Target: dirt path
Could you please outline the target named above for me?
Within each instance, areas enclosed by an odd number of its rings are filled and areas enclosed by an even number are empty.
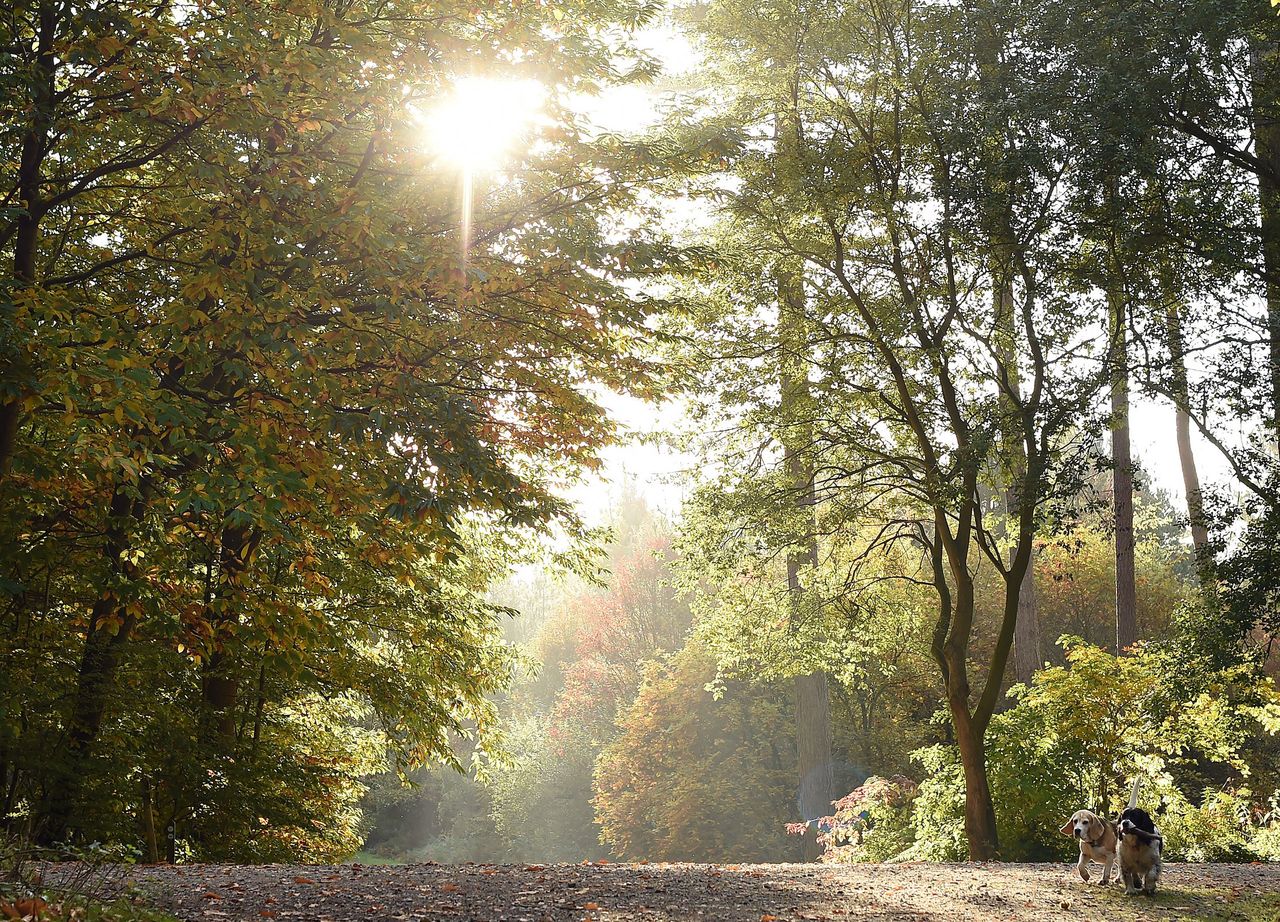
[[[382,866],[191,866],[140,868],[132,877],[150,898],[184,920],[281,920],[285,922],[347,922],[351,920],[506,920],[512,922],[713,920],[717,922],[791,922],[795,920],[998,920],[1125,919],[1280,920],[1280,865],[1167,865],[1161,894],[1154,900],[1124,896],[1119,887],[1104,889],[1075,880],[1068,865],[875,865],[837,868],[811,865],[598,864],[539,866],[436,865]]]

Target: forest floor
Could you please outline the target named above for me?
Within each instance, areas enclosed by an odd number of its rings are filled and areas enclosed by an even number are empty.
[[[143,897],[186,921],[279,919],[285,922],[440,920],[647,922],[702,920],[709,922],[762,922],[888,920],[1060,920],[1064,915],[1086,920],[1119,919],[1280,920],[1280,865],[1167,864],[1161,890],[1155,898],[1126,897],[1120,887],[1082,883],[1068,864],[742,865],[665,864],[614,864],[601,862],[577,865],[229,866],[203,865],[137,868],[131,877]]]

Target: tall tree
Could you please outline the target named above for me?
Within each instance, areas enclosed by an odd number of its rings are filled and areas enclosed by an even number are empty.
[[[931,585],[937,611],[932,647],[966,780],[966,828],[972,858],[994,858],[999,848],[986,765],[985,735],[1001,693],[1038,519],[1051,494],[1072,480],[1071,457],[1085,448],[1067,435],[1085,412],[1095,381],[1078,379],[1064,345],[1085,316],[1065,296],[1063,265],[1049,241],[1062,217],[1055,199],[1042,193],[1062,167],[1063,149],[1028,141],[1011,151],[1007,263],[1016,269],[1012,339],[992,282],[993,242],[983,178],[992,126],[978,100],[974,20],[961,11],[930,3],[886,2],[867,5],[751,7],[729,2],[711,6],[712,45],[741,74],[761,74],[746,81],[737,102],[747,114],[768,91],[768,40],[778,20],[801,19],[809,32],[798,89],[803,138],[799,202],[778,194],[770,162],[751,147],[738,159],[727,236],[752,247],[730,249],[725,258],[751,264],[750,249],[777,259],[803,260],[814,299],[815,395],[811,427],[821,532],[878,521],[877,536],[862,545],[865,561],[905,542],[916,545],[920,570],[899,575]],[[1025,53],[1019,62],[1021,90],[1002,117],[1015,122],[1011,137],[1043,139],[1042,85],[1030,91],[1042,62]],[[994,642],[990,649],[974,649],[978,561],[997,570],[1004,588]],[[1009,470],[1010,431],[1024,461],[1007,543],[999,523],[987,521],[985,495],[1004,478],[992,473]],[[722,280],[722,306],[753,311],[755,287],[738,279]],[[1023,50],[1037,42],[1027,20],[1006,25]],[[737,399],[749,386],[721,370]],[[744,360],[745,350],[729,350],[729,369]],[[856,565],[843,591],[857,591]],[[977,690],[970,685],[975,666],[983,673]],[[939,66],[958,55],[964,66]],[[735,328],[722,318],[714,332]]]
[[[651,14],[629,2],[595,2],[582,22],[542,9],[485,10],[463,4],[267,2],[224,8],[124,2],[19,4],[2,12],[4,109],[19,116],[0,124],[0,248],[13,273],[0,279],[0,578],[6,610],[25,630],[5,638],[5,663],[33,639],[32,684],[0,682],[1,713],[24,716],[3,726],[4,771],[44,843],[110,828],[138,795],[134,772],[146,769],[152,810],[203,828],[203,847],[262,833],[248,816],[294,765],[308,766],[289,720],[318,694],[371,708],[392,758],[456,760],[448,736],[489,725],[492,693],[508,669],[482,584],[531,535],[549,528],[584,533],[555,488],[591,464],[612,431],[591,386],[643,394],[651,377],[644,347],[655,302],[633,298],[618,280],[661,259],[660,239],[646,230],[616,233],[614,211],[635,204],[637,180],[665,169],[645,148],[590,136],[566,100],[620,76],[614,65],[630,57],[639,76],[650,66],[601,24],[631,24]],[[546,85],[545,115],[507,162],[508,182],[476,186],[466,265],[458,253],[457,172],[432,158],[412,109],[432,106],[472,69],[493,69]],[[209,777],[245,786],[245,796],[210,800]],[[187,739],[189,759],[175,759],[172,739]],[[218,766],[197,778],[188,765]]]
[[[785,562],[791,621],[798,626],[807,611],[804,571],[812,574],[819,565],[811,426],[812,412],[809,379],[811,364],[810,321],[800,259],[780,260],[777,267],[777,347],[779,351],[779,437],[783,452],[782,460],[796,512],[795,520],[800,530]],[[803,821],[809,822],[827,814],[836,795],[833,771],[831,715],[827,672],[820,669],[795,676],[795,714],[798,781],[797,804]],[[799,105],[798,62],[793,62],[793,75],[788,88],[787,105],[780,109],[775,121],[776,181],[780,198],[796,198],[803,139]],[[805,857],[814,861],[821,853],[816,825],[805,830]],[[797,57],[803,50],[803,28],[797,40]]]

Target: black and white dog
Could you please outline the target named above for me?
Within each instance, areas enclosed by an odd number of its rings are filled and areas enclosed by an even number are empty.
[[[1154,897],[1162,869],[1161,853],[1163,841],[1150,814],[1139,808],[1134,807],[1124,810],[1117,825],[1117,857],[1126,894],[1143,893]]]

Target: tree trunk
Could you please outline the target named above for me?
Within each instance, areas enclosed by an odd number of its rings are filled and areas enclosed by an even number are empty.
[[[1008,266],[1000,270],[996,288],[997,324],[999,328],[1000,360],[1005,368],[1009,393],[1003,396],[1004,411],[1008,418],[1004,434],[1010,469],[1010,484],[1005,493],[1006,515],[1011,525],[1016,519],[1020,523],[1023,514],[1021,490],[1027,468],[1026,451],[1021,439],[1021,425],[1017,418],[1021,389],[1015,344],[1014,298]],[[1014,639],[1014,664],[1016,681],[1023,684],[1031,683],[1035,672],[1043,663],[1033,565],[1029,565],[1020,581]]]
[[[999,845],[995,812],[987,771],[984,734],[969,715],[967,693],[961,697],[957,691],[948,693],[949,707],[952,717],[966,785],[965,808],[965,827],[970,861],[990,861],[999,858]]]
[[[105,717],[108,697],[114,686],[120,652],[135,624],[134,616],[121,609],[119,595],[105,591],[95,603],[91,612],[68,723],[66,748],[50,765],[50,781],[36,830],[36,840],[39,845],[50,846],[65,840],[89,765],[91,755]],[[147,486],[143,482],[138,498],[132,498],[122,485],[115,489],[109,507],[106,537],[102,551],[107,571],[117,576],[132,577],[133,567],[122,559],[132,525],[141,518]]]
[[[1129,419],[1130,415],[1126,296],[1123,288],[1121,260],[1115,235],[1118,230],[1113,225],[1110,258],[1110,281],[1108,295],[1110,346],[1109,350],[1111,411],[1110,427],[1113,469],[1113,506],[1114,510],[1116,583],[1115,650],[1121,654],[1138,640],[1136,609],[1136,584],[1134,554],[1133,466],[1131,453]],[[1118,184],[1112,181],[1110,191],[1110,203],[1114,212],[1118,205]],[[1119,220],[1113,212],[1113,224]]]
[[[931,554],[935,586],[938,590],[939,618],[933,637],[932,652],[940,670],[965,778],[965,825],[970,861],[996,860],[999,853],[998,834],[985,757],[985,734],[999,697],[1000,680],[1006,670],[1019,600],[1018,591],[1024,571],[1019,569],[1028,558],[1032,536],[1028,525],[1020,528],[1019,547],[1013,561],[1002,608],[1001,628],[977,707],[971,711],[968,671],[968,649],[975,613],[975,595],[972,577],[967,568],[968,554],[967,541],[956,539],[943,552],[941,545],[947,520],[940,508],[935,511],[935,542]]]
[[[983,189],[985,205],[984,226],[989,248],[988,267],[991,275],[996,334],[996,355],[1003,372],[1005,392],[1000,395],[1005,422],[1002,433],[1007,479],[1005,509],[1009,524],[1022,515],[1021,490],[1027,463],[1020,412],[1021,388],[1013,282],[1016,240],[1008,191],[1011,185],[1008,151],[1012,143],[1008,119],[998,121],[988,141],[991,152],[985,168],[990,172]],[[1007,45],[1007,34],[996,6],[977,19],[982,33],[976,47],[986,104],[991,112],[1005,112],[1008,95],[1000,61]],[[1014,640],[1014,666],[1016,682],[1028,683],[1043,662],[1033,570],[1030,566],[1021,582]]]
[[[1191,436],[1189,380],[1185,360],[1185,347],[1182,326],[1182,305],[1178,299],[1170,294],[1166,307],[1167,346],[1171,365],[1171,391],[1175,405],[1175,432],[1186,498],[1188,521],[1192,537],[1194,561],[1200,584],[1206,588],[1213,582],[1214,560],[1209,541],[1208,524]]]
[[[16,288],[27,288],[37,284],[40,223],[45,208],[41,195],[43,163],[49,153],[49,137],[54,118],[57,57],[57,31],[60,23],[59,4],[45,0],[39,7],[35,58],[32,73],[30,108],[31,120],[22,140],[17,179],[20,204],[23,210],[17,217],[13,266]],[[24,396],[30,387],[30,357],[23,342],[4,343],[4,354],[0,355],[0,375],[16,392],[7,393],[0,401],[0,484],[7,478],[15,452]],[[15,311],[15,303],[7,297],[0,305],[0,319],[8,321]]]
[[[151,864],[158,864],[160,859],[158,839],[156,829],[154,808],[152,800],[152,788],[150,778],[144,773],[141,779],[141,801],[140,808],[144,842],[146,848],[147,862]]]
[[[1273,438],[1280,442],[1280,179],[1280,98],[1280,27],[1273,12],[1259,2],[1258,13],[1262,20],[1255,29],[1250,30],[1250,67],[1254,144],[1254,152],[1262,166],[1257,175],[1259,192],[1260,226],[1263,256],[1264,288],[1269,330]]]
[[[818,671],[797,677],[795,683],[798,768],[799,775],[797,804],[803,820],[810,821],[830,814],[835,795],[832,761],[832,736],[828,684],[825,672]],[[784,427],[791,434],[784,436],[784,461],[797,507],[809,533],[798,537],[805,543],[805,551],[788,553],[786,565],[792,624],[798,627],[798,619],[802,617],[805,589],[800,578],[801,567],[817,565],[817,548],[814,536],[813,469],[794,444],[794,431],[786,423],[794,421],[784,418]],[[815,860],[821,853],[816,828],[811,827],[804,836],[804,852],[807,860]],[[798,388],[807,392],[807,381],[797,374],[783,379],[783,390],[794,399]]]
[[[834,795],[828,679],[825,672],[818,671],[807,675],[797,676],[795,681],[798,764],[799,783],[797,800],[800,813],[806,821],[831,814]],[[816,840],[816,830],[809,830],[805,837],[805,857],[810,860],[816,859],[822,851]]]
[[[1028,684],[1033,680],[1035,672],[1044,665],[1038,618],[1038,606],[1034,583],[1034,551],[1033,560],[1022,577],[1018,603],[1018,612],[1015,628],[1014,653],[1016,678],[1019,683]]]
[[[805,549],[789,552],[786,564],[792,626],[797,626],[802,615],[805,590],[800,578],[801,566],[817,566],[814,469],[809,454],[811,447],[808,320],[806,300],[800,266],[780,266],[778,272],[778,328],[781,441],[784,449],[784,464],[800,525],[795,538]],[[826,673],[818,671],[795,678],[798,770],[797,805],[803,820],[810,821],[830,814],[835,796],[834,786],[829,693]],[[794,178],[801,146],[801,125],[795,108],[778,118],[779,189],[794,192]],[[814,825],[804,835],[805,860],[815,860],[822,852]],[[793,106],[799,88],[792,82]]]
[[[212,649],[206,659],[202,685],[207,741],[222,748],[232,748],[236,741],[236,714],[240,682],[236,661],[232,651],[235,640],[232,626],[240,620],[238,608],[242,601],[244,579],[261,537],[260,532],[246,524],[224,526],[220,539],[218,585],[207,616],[212,630]]]

